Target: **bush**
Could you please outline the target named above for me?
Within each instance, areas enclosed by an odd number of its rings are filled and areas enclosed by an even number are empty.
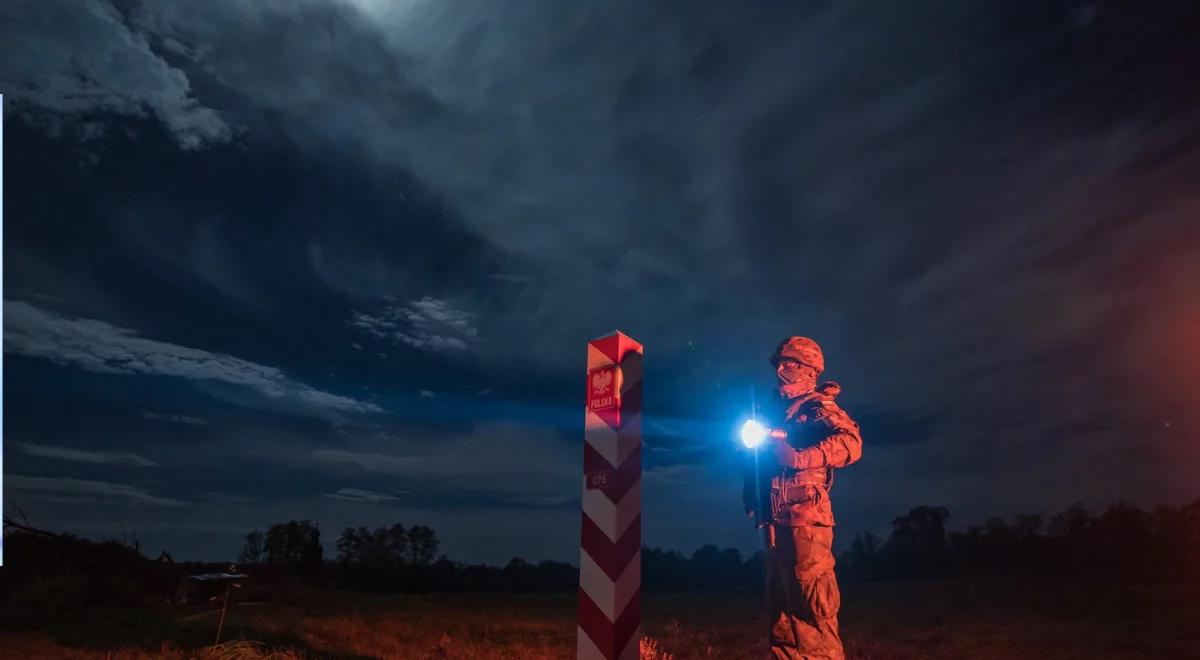
[[[5,536],[7,570],[0,571],[0,619],[7,625],[19,627],[62,618],[90,609],[139,607],[145,603],[146,577],[152,564],[133,547],[116,541],[98,543],[65,535],[52,535],[13,530]]]

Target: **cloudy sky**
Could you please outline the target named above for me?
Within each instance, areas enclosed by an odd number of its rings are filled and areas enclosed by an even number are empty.
[[[1183,503],[1200,496],[1200,94],[1195,78],[1200,21],[1189,3],[1154,3],[1153,10],[1080,2],[809,3],[300,0],[288,1],[18,0],[0,5],[0,91],[4,96],[4,505],[37,525],[97,537],[135,537],[178,558],[233,558],[247,530],[298,517],[319,521],[329,546],[344,525],[432,525],[453,559],[577,559],[585,341],[618,328],[645,344],[645,543],[688,551],[708,541],[752,552],[757,540],[742,515],[733,425],[772,384],[767,355],[786,334],[816,337],[866,439],[863,461],[839,473],[833,496],[842,542],[922,503],[948,506],[955,527],[1022,512],[1050,513],[1075,502]]]

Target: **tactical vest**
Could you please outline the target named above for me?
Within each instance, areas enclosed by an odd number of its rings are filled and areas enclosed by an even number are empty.
[[[791,527],[808,525],[833,526],[834,521],[829,495],[833,480],[833,468],[825,467],[798,470],[780,467],[768,458],[759,457],[757,476],[757,507],[759,522]],[[796,450],[814,446],[837,431],[822,419],[826,407],[841,389],[835,384],[830,382],[811,394],[789,403],[781,427],[787,431],[789,444]]]

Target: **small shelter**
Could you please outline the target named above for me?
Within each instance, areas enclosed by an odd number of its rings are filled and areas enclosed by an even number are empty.
[[[210,600],[214,600],[226,593],[230,587],[239,587],[249,576],[245,574],[233,572],[237,567],[231,567],[231,572],[216,572],[204,573],[186,576],[180,583],[175,596],[175,603],[181,605],[188,605]]]

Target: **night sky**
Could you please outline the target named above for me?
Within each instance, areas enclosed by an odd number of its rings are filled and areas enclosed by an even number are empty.
[[[1200,496],[1200,24],[1194,3],[964,2],[646,2],[303,0],[294,1],[12,0],[0,4],[0,91],[4,96],[4,509],[39,526],[99,538],[137,538],[148,555],[165,548],[177,559],[234,559],[246,531],[295,518],[319,521],[329,555],[343,526],[423,523],[436,529],[454,560],[501,562],[512,556],[577,562],[586,341],[618,328],[646,346],[644,544],[690,551],[707,542],[753,552],[759,539],[743,515],[735,426],[774,384],[767,356],[784,335],[815,337],[864,437],[864,459],[839,473],[832,493],[841,545],[920,504],[948,506],[955,529],[1019,512],[1050,514],[1076,502],[1184,503]]]

